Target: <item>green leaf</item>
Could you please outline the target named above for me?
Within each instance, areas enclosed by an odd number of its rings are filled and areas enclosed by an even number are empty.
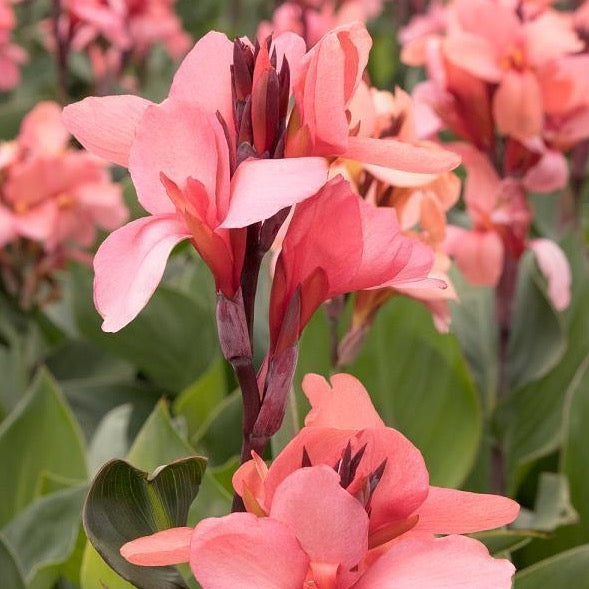
[[[561,526],[578,522],[578,515],[571,503],[568,482],[564,476],[556,473],[545,472],[540,475],[535,503],[533,511],[522,509],[518,518],[513,524],[513,528],[540,530],[548,532],[556,529]]]
[[[59,574],[58,566],[66,562],[75,546],[80,526],[80,513],[87,489],[86,484],[44,496],[31,504],[21,512],[3,528],[2,533],[14,551],[25,574],[27,585],[36,589],[50,589],[54,584]]]
[[[472,286],[458,271],[454,271],[451,276],[459,297],[459,301],[450,303],[452,318],[450,329],[458,340],[465,359],[468,364],[478,389],[482,395],[482,400],[487,411],[492,411],[498,382],[498,333],[494,307],[494,289]]]
[[[521,258],[515,302],[512,319],[512,327],[508,347],[508,374],[511,390],[516,389],[545,375],[558,363],[564,352],[566,344],[563,324],[546,294],[546,289],[535,263],[533,255],[529,252]]]
[[[1,534],[0,535],[0,568],[3,586],[7,589],[25,589],[26,587],[24,579],[17,563],[16,556],[10,548]]]
[[[207,420],[195,434],[191,440],[192,445],[209,458],[210,464],[214,466],[223,464],[236,454],[240,454],[242,438],[241,427],[243,410],[241,394],[238,389],[218,404]]]
[[[194,450],[186,440],[182,438],[175,428],[170,416],[168,405],[165,400],[161,400],[152,413],[137,436],[126,458],[132,464],[136,467],[150,472],[162,465],[167,464],[177,459],[194,454]]]
[[[589,356],[580,377],[576,388],[571,391],[566,403],[564,425],[564,438],[561,459],[561,470],[566,474],[569,482],[572,502],[580,516],[580,527],[584,541],[589,541],[589,470],[587,466],[589,462],[589,444],[587,444],[587,425],[589,421]]]
[[[120,547],[125,543],[138,537],[173,527],[186,525],[189,508],[197,493],[206,467],[206,460],[200,457],[188,457],[164,466],[149,477],[147,473],[139,470],[121,460],[114,460],[103,467],[94,480],[83,511],[84,526],[89,539],[102,557],[118,574],[141,589],[175,589],[187,587],[176,568],[170,566],[162,567],[142,567],[130,564],[119,553]]]
[[[70,479],[84,480],[87,475],[83,440],[82,435],[57,385],[47,371],[42,370],[35,380],[26,396],[12,413],[0,426],[0,464],[2,464],[2,483],[0,487],[0,526],[4,525],[31,502],[36,496],[42,474],[48,472]]]
[[[213,362],[206,372],[192,384],[181,392],[172,405],[174,415],[180,415],[185,419],[189,438],[195,435],[219,404],[225,399],[227,392],[227,382],[224,359],[219,356]]]
[[[386,422],[408,436],[424,455],[433,485],[458,486],[470,471],[479,443],[482,428],[480,403],[456,339],[452,336],[439,334],[434,328],[429,313],[414,302],[406,299],[396,298],[381,310],[370,332],[362,352],[350,371],[358,377],[370,393],[379,412]]]
[[[104,561],[100,555],[94,548],[90,542],[87,542],[84,552],[80,574],[80,583],[82,589],[135,589],[137,588],[121,577]]]
[[[562,588],[589,589],[589,545],[583,545],[542,561],[518,572],[515,576],[514,583],[514,589],[557,589]]]
[[[85,337],[101,346],[105,349],[137,366],[157,384],[169,391],[179,392],[191,383],[207,369],[217,351],[216,333],[213,316],[188,296],[165,285],[161,285],[137,318],[119,332],[112,334],[103,333],[100,327],[101,321],[95,309],[87,303],[92,300],[91,275],[83,269],[75,268],[75,311],[79,329]]]
[[[542,538],[546,535],[534,530],[523,530],[499,529],[471,534],[471,536],[485,544],[489,551],[494,556],[501,556],[519,549],[527,544],[534,538]]]

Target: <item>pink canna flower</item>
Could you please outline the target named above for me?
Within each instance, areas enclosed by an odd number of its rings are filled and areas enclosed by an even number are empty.
[[[11,90],[19,84],[21,79],[20,67],[27,59],[27,53],[19,46],[11,42],[11,34],[16,24],[16,20],[12,6],[13,2],[10,0],[0,0],[0,92],[5,92]]]
[[[295,344],[300,333],[318,307],[327,300],[343,293],[379,287],[411,285],[417,286],[425,280],[433,262],[433,254],[431,249],[403,235],[393,209],[377,208],[361,199],[341,177],[336,177],[312,198],[297,206],[285,237],[276,264],[270,303],[271,350],[275,353]],[[433,280],[432,286],[441,286]],[[331,219],[326,226],[325,219]]]
[[[0,144],[0,248],[3,248],[2,267],[4,280],[15,295],[19,295],[24,308],[30,306],[38,284],[51,277],[55,269],[61,267],[69,257],[87,262],[90,256],[84,251],[95,243],[98,229],[112,231],[125,222],[129,213],[124,205],[120,186],[112,182],[105,162],[96,157],[69,147],[70,135],[61,121],[61,108],[53,102],[41,102],[23,119],[19,135],[14,142]],[[26,280],[25,275],[29,266],[34,268]],[[27,256],[33,258],[24,263]]]
[[[324,119],[344,118],[348,95],[359,81],[366,60],[359,60],[359,51],[367,52],[371,41],[363,28],[356,24],[327,36],[318,46],[333,45],[332,56],[338,60],[329,87],[311,64],[314,56],[304,57],[304,40],[288,33],[254,48],[245,41],[230,42],[223,34],[210,33],[198,42],[176,73],[168,98],[159,106],[134,96],[92,97],[64,109],[65,124],[88,150],[129,168],[141,203],[151,215],[127,225],[107,239],[96,256],[95,301],[105,320],[103,329],[114,332],[130,322],[143,307],[161,279],[169,253],[178,242],[189,238],[214,274],[218,291],[230,299],[237,295],[245,245],[245,227],[266,220],[317,193],[327,179],[328,155],[322,143]],[[419,174],[452,168],[459,162],[457,156],[444,152],[431,156],[429,150],[390,142],[385,146],[372,143],[357,155],[377,158],[380,163]],[[349,129],[339,126],[341,134],[333,154],[347,150]],[[323,102],[308,101],[302,90],[316,84]],[[300,115],[289,113],[289,101],[294,84],[295,111],[306,113],[302,124]],[[314,140],[300,141],[301,134]]]
[[[268,468],[257,455],[237,471],[233,483],[251,513],[235,513],[225,517],[202,520],[195,528],[176,528],[132,541],[121,548],[122,555],[134,564],[159,565],[190,561],[194,575],[204,589],[220,589],[229,585],[245,588],[372,589],[422,587],[432,589],[458,585],[478,589],[508,589],[514,569],[510,562],[491,558],[482,543],[456,534],[501,526],[514,520],[520,507],[507,498],[429,487],[427,471],[420,454],[404,436],[385,426],[371,404],[369,396],[359,382],[347,374],[332,376],[332,388],[321,376],[308,374],[303,385],[313,407],[303,429]],[[452,534],[436,539],[433,534]]]
[[[537,136],[542,132],[543,116],[542,92],[538,79],[538,70],[550,62],[580,51],[584,46],[573,29],[571,17],[554,10],[546,10],[532,20],[520,20],[515,8],[489,0],[457,0],[452,4],[454,23],[443,42],[443,53],[449,61],[478,78],[490,83],[497,83],[498,87],[493,98],[493,111],[499,132],[520,139]]]
[[[472,229],[450,227],[445,245],[449,254],[454,257],[459,268],[471,283],[479,285],[497,286],[507,257],[518,260],[526,248],[530,248],[536,255],[540,268],[549,281],[548,292],[556,309],[563,310],[570,302],[570,270],[565,256],[556,244],[548,240],[528,240],[532,215],[526,200],[526,190],[543,189],[548,191],[560,188],[567,178],[566,164],[558,153],[546,152],[540,156],[538,162],[519,180],[512,177],[501,179],[487,158],[473,148],[466,145],[457,145],[456,149],[461,153],[468,173],[465,185],[465,203],[473,225]]]
[[[110,181],[108,170],[104,163],[94,156],[70,149],[68,145],[70,136],[61,121],[60,107],[54,103],[41,101],[23,120],[20,133],[14,144],[8,146],[11,156],[8,162],[2,167],[3,179],[0,204],[9,229],[0,237],[0,244],[4,244],[20,236],[42,242],[44,248],[50,251],[60,247],[88,247],[95,242],[97,227],[111,231],[121,225],[127,218],[127,210],[123,204],[120,187]]]

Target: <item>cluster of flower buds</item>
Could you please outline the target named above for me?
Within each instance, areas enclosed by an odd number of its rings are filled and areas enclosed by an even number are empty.
[[[105,162],[89,154],[69,147],[70,135],[61,122],[61,108],[53,102],[40,102],[23,120],[20,132],[15,141],[0,143],[0,263],[3,287],[18,299],[24,308],[29,308],[55,296],[53,273],[71,258],[88,262],[90,257],[86,250],[95,243],[98,229],[112,231],[126,221],[128,214],[123,202],[121,187],[111,181],[108,167]]]

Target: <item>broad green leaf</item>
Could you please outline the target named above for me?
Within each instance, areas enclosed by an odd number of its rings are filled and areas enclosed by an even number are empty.
[[[480,403],[457,342],[453,336],[440,334],[434,329],[429,312],[410,300],[398,298],[389,303],[380,311],[357,361],[351,367],[350,371],[358,377],[370,393],[379,412],[386,422],[408,436],[424,455],[433,485],[456,486],[462,482],[470,470],[478,448],[482,428]]]
[[[580,528],[584,541],[589,541],[589,446],[587,438],[587,425],[589,421],[589,356],[584,372],[580,378],[578,385],[571,393],[566,403],[564,425],[564,438],[561,459],[561,470],[566,474],[569,482],[572,502],[580,516]]]
[[[88,451],[88,458],[90,471],[95,474],[104,463],[114,458],[123,458],[127,453],[129,449],[128,431],[133,409],[132,404],[125,404],[117,407],[108,412],[101,421],[90,443]]]
[[[192,384],[181,392],[172,405],[174,415],[180,415],[185,419],[189,438],[193,437],[215,409],[224,399],[227,393],[227,382],[224,359],[219,356],[213,362],[206,372]]]
[[[12,550],[7,544],[1,533],[0,535],[0,567],[2,583],[8,589],[25,589],[26,586],[23,575],[16,560],[16,556]]]
[[[492,555],[496,556],[505,554],[519,549],[528,544],[534,538],[542,538],[546,535],[534,530],[521,530],[499,529],[471,534],[471,536],[485,544]]]
[[[80,574],[81,589],[136,589],[136,587],[121,577],[104,561],[100,555],[94,548],[90,542],[86,542]]]
[[[0,526],[4,525],[31,502],[37,494],[41,475],[47,471],[66,478],[82,480],[87,476],[83,440],[82,435],[56,383],[46,370],[42,370],[36,378],[29,391],[17,407],[0,426],[0,464],[2,464],[2,483],[0,487]]]
[[[101,321],[96,311],[89,303],[92,299],[91,275],[83,269],[77,268],[75,274],[75,311],[79,329],[85,337],[138,367],[156,383],[169,391],[177,392],[186,387],[205,371],[218,349],[213,316],[186,295],[165,285],[160,286],[148,304],[130,324],[117,333],[109,334],[102,332],[100,327]]]
[[[133,443],[126,458],[133,466],[150,472],[162,465],[168,464],[174,460],[195,454],[194,450],[189,444],[178,432],[173,426],[166,400],[161,400],[143,426]]]
[[[223,464],[233,456],[240,453],[242,438],[241,428],[242,420],[242,405],[241,392],[237,390],[227,397],[219,404],[215,408],[206,421],[191,439],[191,444],[207,457],[213,466]]]
[[[191,506],[188,518],[188,524],[193,526],[203,519],[210,517],[221,517],[226,515],[231,512],[232,494],[227,491],[223,484],[217,480],[211,471],[211,469],[207,469],[203,477],[198,496]]]
[[[561,526],[578,522],[578,515],[571,503],[568,482],[565,476],[555,473],[545,472],[540,475],[537,494],[533,511],[522,509],[518,518],[513,524],[513,528],[539,530],[549,532]]]
[[[66,562],[75,547],[81,522],[80,517],[82,505],[87,491],[87,485],[62,490],[43,497],[30,504],[3,528],[2,533],[16,555],[23,571],[28,586],[37,589],[50,589],[54,584],[59,574],[59,566]]]
[[[188,457],[162,467],[151,476],[121,460],[114,460],[104,466],[93,481],[83,512],[84,526],[89,539],[105,561],[121,576],[141,589],[177,589],[187,586],[175,567],[142,567],[130,564],[119,553],[120,547],[130,540],[172,527],[186,525],[189,508],[197,493],[206,467],[206,460],[200,457]]]
[[[589,589],[589,546],[587,544],[562,553],[519,571],[515,576],[514,589],[558,589],[562,588]]]
[[[576,239],[570,238],[562,243],[569,260],[574,278],[572,287],[573,295],[571,305],[563,314],[568,343],[566,352],[557,365],[539,381],[530,383],[504,399],[497,408],[496,421],[505,444],[509,494],[513,495],[533,462],[558,450],[563,440],[563,411],[565,400],[570,398],[580,385],[589,360],[589,282],[589,272],[583,246]],[[530,326],[531,331],[536,326]]]
[[[566,347],[564,328],[561,320],[550,302],[532,254],[528,252],[521,259],[515,301],[512,318],[512,325],[508,347],[508,364],[507,369],[511,390],[516,389],[545,375],[556,365],[562,356]]]
[[[481,396],[483,405],[487,412],[493,410],[495,397],[498,381],[498,335],[495,314],[494,290],[490,288],[472,286],[458,271],[454,271],[451,276],[459,297],[459,301],[450,303],[452,317],[450,329],[457,338]]]

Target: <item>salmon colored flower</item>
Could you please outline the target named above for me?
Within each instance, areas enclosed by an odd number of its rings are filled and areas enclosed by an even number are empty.
[[[0,0],[0,92],[4,92],[12,89],[20,83],[21,78],[20,67],[27,59],[27,53],[19,46],[11,42],[11,34],[16,24],[16,20],[12,6],[13,2],[10,0]]]
[[[51,282],[54,271],[71,258],[87,261],[91,257],[85,250],[94,244],[98,229],[112,231],[124,223],[128,215],[119,185],[112,182],[105,162],[96,157],[69,147],[70,135],[61,121],[61,108],[53,102],[41,102],[23,119],[19,135],[14,141],[0,144],[0,243],[1,253],[0,264],[6,288],[19,298],[23,307],[28,308],[33,304],[39,287],[46,281]]]
[[[107,167],[104,162],[95,157],[68,147],[70,136],[61,121],[60,107],[52,102],[40,102],[23,120],[19,135],[13,144],[2,144],[0,151],[6,154],[6,161],[0,164],[1,181],[0,207],[6,228],[0,236],[0,246],[20,236],[41,242],[45,250],[52,251],[58,248],[87,248],[95,242],[97,229],[114,230],[127,219],[127,211],[123,203],[120,187],[111,182]]]
[[[327,180],[328,155],[357,150],[353,155],[413,173],[428,173],[447,170],[458,164],[458,157],[448,152],[436,152],[391,141],[382,146],[377,142],[355,144],[348,128],[345,113],[349,96],[359,81],[364,66],[370,40],[365,30],[356,24],[327,36],[312,53],[304,57],[304,40],[289,33],[254,48],[242,39],[232,43],[221,33],[210,33],[200,40],[181,65],[173,81],[168,99],[158,106],[134,96],[93,97],[64,109],[65,123],[87,149],[122,165],[128,165],[142,205],[152,215],[136,221],[109,237],[96,255],[95,303],[105,319],[104,330],[115,331],[128,324],[143,307],[161,279],[169,253],[178,242],[189,238],[214,273],[217,289],[228,298],[236,297],[244,254],[246,226],[268,220],[277,213],[314,195]],[[314,64],[325,43],[328,47],[334,75],[327,80]],[[346,121],[342,128],[340,122],[333,154],[325,150],[326,133],[334,119]],[[295,115],[289,111],[289,100],[294,85]],[[300,141],[302,134],[310,141]]]
[[[268,469],[259,457],[241,466],[234,477],[234,486],[243,497],[250,513],[235,513],[226,517],[201,520],[195,529],[176,528],[132,541],[121,548],[122,555],[134,564],[159,565],[190,561],[194,575],[204,589],[220,589],[238,583],[242,588],[343,589],[422,588],[435,589],[459,585],[479,589],[509,589],[514,568],[508,561],[492,559],[482,543],[457,535],[435,538],[433,534],[457,534],[501,526],[514,520],[520,507],[507,498],[429,487],[427,471],[420,453],[405,437],[384,425],[360,383],[351,376],[342,374],[332,377],[333,389],[322,377],[307,374],[303,386],[313,407],[304,427]]]
[[[528,247],[536,254],[539,265],[549,282],[548,292],[557,310],[565,309],[570,299],[570,270],[565,256],[556,244],[547,240],[529,240],[529,231],[532,215],[526,200],[526,189],[542,188],[549,190],[561,187],[567,176],[566,164],[562,163],[561,157],[546,152],[522,179],[509,178],[501,179],[487,158],[472,147],[466,145],[454,146],[461,154],[468,173],[465,185],[465,203],[473,225],[471,229],[456,227],[449,228],[445,246],[449,254],[454,257],[459,268],[471,283],[479,285],[496,286],[501,276],[506,256],[517,260]]]
[[[426,280],[433,261],[432,249],[403,235],[392,209],[378,208],[362,200],[341,177],[336,177],[312,198],[297,206],[285,237],[276,264],[270,303],[271,352],[277,352],[295,344],[300,333],[318,307],[327,300],[343,293],[388,286],[417,285]],[[439,287],[434,281],[431,285]]]

